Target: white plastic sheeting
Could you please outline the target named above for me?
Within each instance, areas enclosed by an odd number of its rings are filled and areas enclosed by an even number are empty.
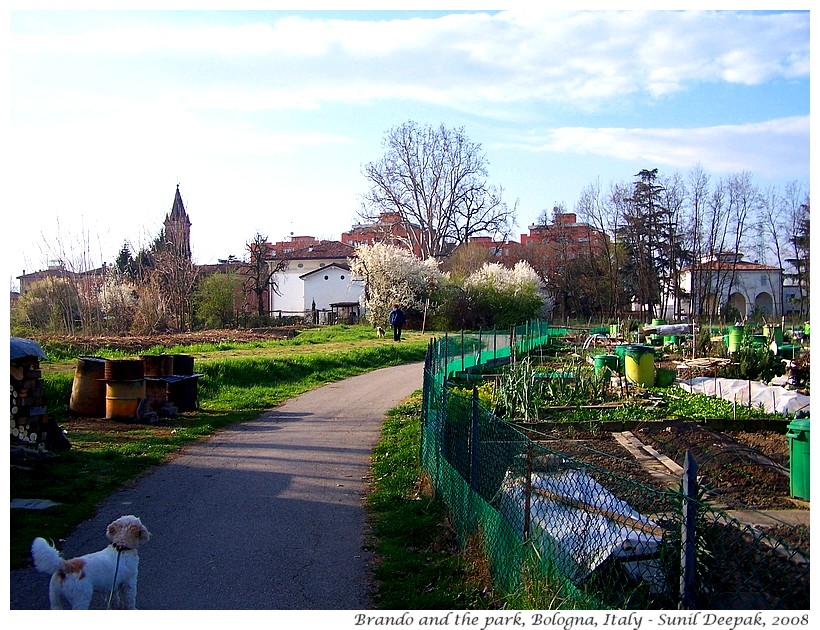
[[[778,413],[783,415],[794,414],[801,411],[808,415],[810,411],[809,405],[810,397],[781,386],[773,386],[761,382],[737,379],[705,377],[699,377],[683,381],[677,381],[679,386],[690,392],[718,397],[743,406],[757,406],[762,405],[765,411],[769,413]]]
[[[561,572],[575,583],[579,583],[610,557],[619,558],[633,577],[645,580],[655,587],[662,583],[656,560],[646,558],[655,555],[662,540],[662,529],[612,494],[583,471],[570,469],[552,474],[534,473],[531,478],[530,537],[542,555],[551,559]],[[517,531],[523,534],[526,492],[524,479],[508,471],[502,486],[499,510]],[[629,557],[640,557],[640,560],[630,561]]]

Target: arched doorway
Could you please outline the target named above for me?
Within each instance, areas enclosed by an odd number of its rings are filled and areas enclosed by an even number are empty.
[[[741,292],[736,292],[731,294],[728,301],[728,305],[735,308],[739,312],[741,317],[746,317],[747,313],[747,302],[746,298]]]
[[[762,292],[756,296],[754,304],[756,310],[762,314],[770,317],[774,312],[774,301],[772,295],[767,292]]]

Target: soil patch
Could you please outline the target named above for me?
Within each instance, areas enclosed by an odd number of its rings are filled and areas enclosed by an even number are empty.
[[[702,485],[709,489],[711,500],[730,509],[749,508],[763,510],[806,508],[805,503],[793,499],[790,495],[788,438],[782,433],[771,430],[749,431],[715,431],[695,421],[677,421],[669,423],[646,423],[633,428],[632,435],[682,468],[687,450],[695,459]],[[588,431],[571,428],[555,428],[538,440],[544,447],[575,460],[661,490],[678,475],[660,465],[655,466],[655,473],[640,463],[633,454],[609,431]]]

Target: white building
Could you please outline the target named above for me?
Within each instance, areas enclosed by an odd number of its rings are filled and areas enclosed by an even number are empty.
[[[681,277],[681,286],[687,296],[682,305],[683,310],[690,314],[706,313],[719,310],[727,303],[736,308],[744,320],[756,311],[769,318],[780,318],[783,313],[782,295],[783,279],[782,268],[755,262],[742,261],[743,255],[731,252],[723,252],[711,257],[706,257],[697,264],[682,270]]]
[[[364,289],[362,280],[351,278],[348,260],[353,257],[355,251],[353,247],[337,241],[314,240],[280,253],[274,250],[274,259],[278,253],[288,259],[288,267],[284,272],[276,275],[279,293],[269,292],[269,309],[272,315],[290,316],[295,315],[309,315],[315,311],[319,321],[324,322],[332,315],[338,316],[341,321],[346,321],[354,305],[358,305]],[[358,307],[354,312],[358,317]]]

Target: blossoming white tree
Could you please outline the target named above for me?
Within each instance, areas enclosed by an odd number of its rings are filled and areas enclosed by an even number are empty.
[[[467,301],[471,306],[471,316],[468,321],[470,327],[482,327],[487,326],[502,327],[518,324],[540,313],[543,317],[551,310],[553,302],[549,295],[543,282],[535,270],[525,261],[520,261],[510,268],[495,262],[486,264],[465,278],[463,285],[468,296]]]
[[[425,313],[431,294],[443,277],[434,259],[421,260],[408,250],[390,244],[376,243],[371,245],[361,245],[356,248],[355,256],[350,261],[352,275],[362,278],[364,285],[362,304],[368,322],[375,326],[386,322],[390,309],[395,302],[407,310]]]

